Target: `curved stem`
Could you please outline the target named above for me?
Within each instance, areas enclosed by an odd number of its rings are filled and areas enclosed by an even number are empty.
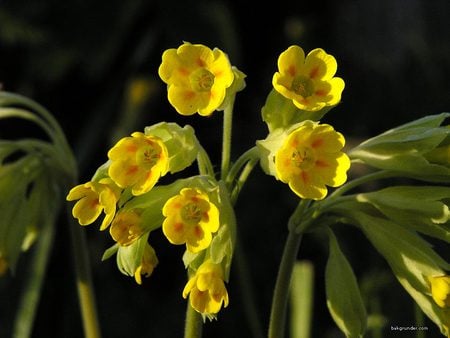
[[[276,282],[274,291],[269,324],[268,338],[280,338],[284,337],[287,306],[291,280],[292,274],[298,251],[301,242],[302,234],[298,234],[293,231],[290,231],[287,238],[282,257]]]
[[[254,160],[258,160],[259,158],[259,151],[257,147],[256,146],[249,149],[240,156],[232,166],[228,173],[226,179],[225,177],[225,181],[227,185],[227,187],[230,187],[236,179],[237,176],[247,162]]]
[[[254,158],[249,161],[244,168],[241,173],[238,180],[237,180],[233,189],[231,193],[231,197],[230,197],[233,204],[235,203],[240,192],[247,179],[254,167],[257,163],[259,159],[258,158]]]
[[[400,176],[400,174],[392,171],[386,170],[381,170],[355,179],[346,183],[339,188],[334,191],[327,199],[328,200],[334,197],[340,196],[352,189],[358,186],[375,180],[382,179],[390,178]]]
[[[185,338],[200,338],[202,335],[203,324],[201,315],[191,307],[189,300],[187,303],[186,318],[184,337]]]
[[[73,255],[74,257],[77,282],[78,294],[80,303],[80,307],[84,331],[84,336],[87,338],[100,338],[101,336],[96,309],[96,305],[94,292],[90,270],[86,240],[81,228],[75,223],[69,215],[69,222],[70,232],[72,239]]]
[[[230,102],[224,110],[223,125],[222,153],[221,170],[221,178],[223,181],[227,177],[230,163],[231,149],[232,126],[233,116],[234,96],[230,101]]]
[[[203,147],[199,144],[198,143],[199,149],[199,151],[197,157],[197,161],[199,173],[202,175],[207,175],[213,177],[215,176],[213,166],[209,157],[207,153]]]

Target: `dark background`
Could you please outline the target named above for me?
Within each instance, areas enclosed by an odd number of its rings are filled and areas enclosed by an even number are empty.
[[[157,76],[163,50],[177,47],[184,41],[220,48],[228,54],[232,63],[247,74],[247,88],[237,96],[234,119],[233,158],[254,145],[255,140],[265,138],[267,131],[260,117],[260,110],[269,91],[278,55],[292,44],[299,44],[306,52],[319,46],[337,58],[339,75],[346,83],[341,103],[324,118],[351,141],[363,139],[410,120],[448,110],[450,103],[450,29],[448,24],[449,0],[309,1],[269,1],[267,5],[248,1],[139,1],[101,0],[88,2],[79,0],[0,1],[0,81],[4,90],[19,93],[34,99],[50,110],[59,121],[78,159],[80,183],[89,180],[96,168],[106,160],[106,151],[117,138],[162,120],[192,125],[214,163],[220,163],[221,112],[208,118],[179,116],[167,102],[165,86]],[[183,337],[185,302],[180,295],[186,279],[181,258],[183,248],[170,246],[158,231],[150,237],[160,262],[153,275],[140,286],[117,270],[114,259],[101,262],[102,252],[113,243],[106,233],[99,233],[97,224],[84,229],[88,241],[101,325],[104,337]],[[265,334],[276,272],[287,233],[286,222],[296,203],[296,199],[286,186],[267,176],[257,166],[241,194],[236,209],[242,249],[247,259],[259,324]],[[413,302],[390,274],[385,262],[356,229],[341,226],[336,228],[339,240],[361,284],[370,314],[382,314],[386,319],[383,337],[414,336],[409,333],[390,332],[390,326],[409,326],[415,323]],[[61,217],[32,337],[83,337],[74,281],[74,272],[66,221]],[[327,255],[326,240],[309,234],[301,245],[299,259],[311,260],[315,267],[315,298],[312,337],[342,337],[329,316],[325,302],[323,276]],[[219,313],[219,320],[205,324],[204,337],[253,337],[244,312],[244,299],[240,290],[242,275],[233,267],[229,284],[230,306]],[[25,275],[28,254],[24,254],[15,277],[4,277],[0,282],[0,337],[9,337],[18,294]],[[132,128],[122,125],[126,87],[135,79],[143,76],[150,83],[151,93],[143,111]],[[438,337],[439,333],[432,323],[428,322],[428,337]]]

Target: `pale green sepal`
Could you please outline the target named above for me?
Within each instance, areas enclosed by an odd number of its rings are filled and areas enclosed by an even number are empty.
[[[266,174],[271,175],[277,178],[275,164],[275,156],[278,151],[281,147],[288,136],[292,132],[300,127],[305,124],[316,124],[318,123],[310,120],[306,120],[304,121],[290,125],[284,129],[281,128],[275,129],[269,133],[265,140],[257,140],[256,144],[259,151],[260,157],[260,164],[263,170]]]
[[[141,265],[145,247],[147,243],[149,232],[147,232],[131,244],[128,246],[119,246],[117,252],[117,265],[120,271],[124,274],[130,276],[134,276],[137,268]]]
[[[325,277],[327,301],[328,308],[333,319],[341,331],[348,337],[363,337],[367,323],[367,316],[356,278],[350,265],[340,248],[335,236],[332,231],[328,228],[329,244],[329,258],[326,266]]]
[[[119,249],[120,245],[117,243],[114,244],[114,245],[104,251],[104,253],[101,259],[103,261],[104,261],[110,258],[115,254],[116,254]]]
[[[361,202],[370,203],[388,218],[403,226],[433,237],[446,241],[450,243],[450,229],[449,225],[450,213],[446,201],[450,200],[450,188],[437,186],[397,186],[387,188],[374,192],[358,194],[356,199]]]
[[[213,239],[209,248],[209,254],[212,261],[216,264],[222,264],[224,271],[224,280],[228,282],[236,238],[236,220],[233,206],[232,206],[227,189],[224,183],[221,180],[215,194],[211,196],[211,201],[216,204],[219,209],[220,219],[220,227],[217,233],[215,234]]]
[[[231,85],[231,86],[226,89],[226,94],[224,100],[220,106],[221,107],[217,108],[218,111],[222,111],[224,110],[229,106],[234,104],[234,100],[237,92],[242,91],[246,86],[245,80],[246,76],[246,74],[241,71],[236,67],[232,65],[232,70],[234,75],[234,79]]]
[[[263,120],[268,126],[270,133],[279,128],[284,129],[288,128],[292,125],[306,120],[319,121],[332,107],[326,107],[319,111],[306,111],[298,109],[293,103],[292,100],[286,98],[274,89],[272,89],[267,98],[264,106],[261,111]]]
[[[161,122],[145,128],[145,135],[150,135],[158,137],[162,140],[167,149],[169,158],[169,170],[172,174],[180,171],[191,165],[196,158],[199,150],[199,144],[195,134],[194,130],[191,126],[187,125],[182,128],[176,123]]]

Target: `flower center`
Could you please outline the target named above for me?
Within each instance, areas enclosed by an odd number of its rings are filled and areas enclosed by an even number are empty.
[[[314,92],[314,84],[312,80],[308,77],[307,77],[300,75],[294,78],[291,85],[291,90],[305,98],[311,96]]]
[[[309,148],[305,147],[301,147],[294,150],[291,156],[291,161],[293,165],[303,170],[307,170],[313,167],[313,166],[315,162],[315,157],[313,151]]]
[[[147,145],[137,150],[136,155],[136,161],[138,165],[143,167],[147,169],[151,169],[152,167],[156,165],[160,158],[161,152],[159,148],[155,145]]]
[[[199,223],[201,221],[202,217],[202,211],[196,203],[190,202],[182,207],[181,212],[181,216],[184,221],[188,223],[195,224]]]
[[[192,87],[195,91],[200,92],[205,92],[210,90],[214,83],[214,78],[215,80],[214,74],[213,74],[206,69],[204,68],[199,68],[190,74],[189,79]]]

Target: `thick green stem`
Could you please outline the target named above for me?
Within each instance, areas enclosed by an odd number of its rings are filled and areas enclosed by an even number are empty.
[[[270,338],[280,338],[284,337],[287,306],[291,280],[293,270],[301,240],[303,234],[298,234],[294,231],[290,231],[285,245],[279,269],[274,291],[270,317],[268,336]]]
[[[100,338],[101,336],[96,309],[96,304],[94,292],[92,285],[92,281],[88,256],[88,251],[85,237],[80,226],[74,223],[72,218],[69,215],[69,222],[70,232],[72,239],[72,243],[74,260],[76,273],[78,294],[85,338]]]
[[[38,241],[30,267],[30,273],[18,308],[18,312],[16,316],[13,334],[13,338],[27,338],[31,336],[36,311],[39,301],[49,256],[52,246],[54,235],[54,227],[53,220],[47,220],[42,228],[40,232]]]
[[[194,310],[188,300],[187,304],[186,317],[185,327],[184,338],[200,338],[202,335],[203,323],[201,315],[196,311]]]
[[[301,262],[297,262],[294,267],[291,291],[291,337],[310,338],[311,322],[313,305],[314,273],[314,269],[312,263],[307,261],[303,261]]]
[[[230,104],[224,109],[223,126],[222,152],[221,171],[221,180],[225,180],[228,174],[230,164],[231,150],[232,126],[233,118],[233,114],[234,98],[232,98]]]

